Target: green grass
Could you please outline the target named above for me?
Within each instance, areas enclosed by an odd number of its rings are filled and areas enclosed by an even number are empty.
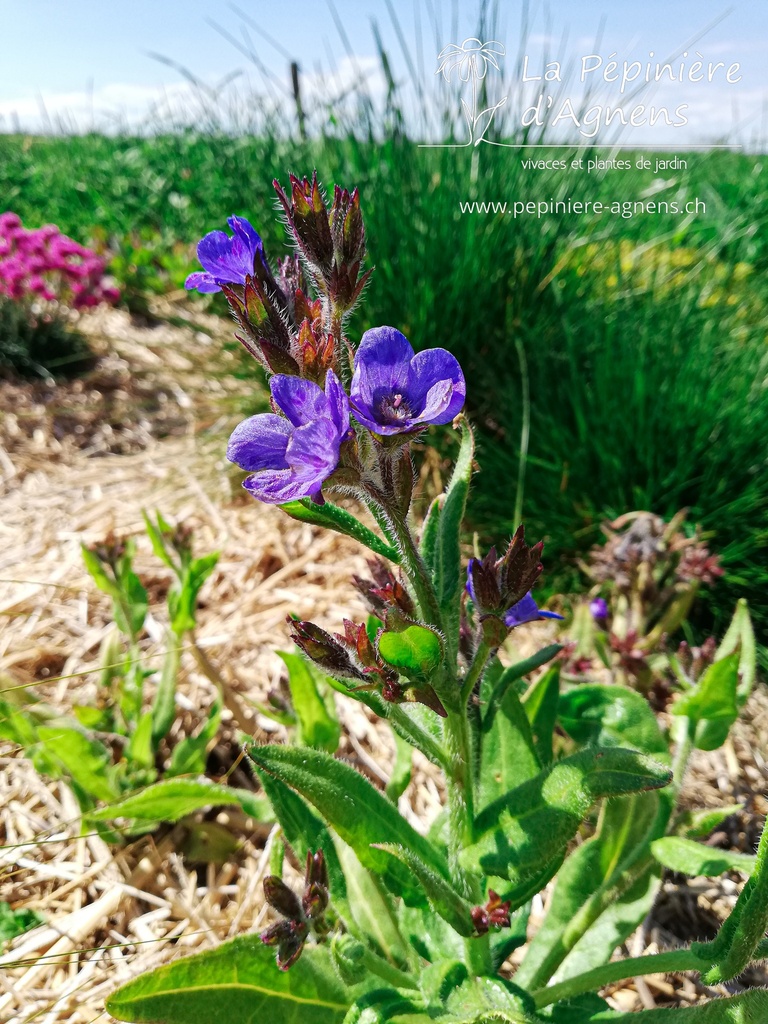
[[[95,136],[36,139],[0,137],[0,193],[31,227],[50,220],[83,243],[99,239],[119,251],[115,266],[132,293],[179,286],[194,265],[193,242],[234,213],[246,214],[264,235],[269,252],[277,256],[285,246],[269,181],[317,168],[324,183],[360,186],[375,275],[350,329],[353,337],[376,323],[400,327],[418,347],[445,346],[457,354],[468,377],[469,403],[480,428],[480,473],[474,502],[478,528],[488,537],[512,532],[517,499],[522,385],[518,344],[524,351],[531,396],[530,444],[521,507],[532,536],[546,536],[550,586],[573,581],[575,557],[597,539],[600,518],[643,507],[668,516],[684,505],[712,536],[711,547],[722,554],[728,574],[713,596],[702,625],[722,627],[738,595],[748,596],[759,626],[768,624],[768,478],[764,440],[768,433],[768,346],[768,197],[762,158],[723,152],[690,154],[687,171],[613,171],[603,175],[525,171],[517,151],[484,146],[472,151],[420,148],[397,131],[377,143],[354,136],[301,143],[268,132],[258,137],[183,132],[138,139]],[[699,218],[645,215],[630,219],[559,214],[542,218],[460,213],[459,200],[637,199],[660,177],[668,183],[654,198],[701,198],[708,208]]]

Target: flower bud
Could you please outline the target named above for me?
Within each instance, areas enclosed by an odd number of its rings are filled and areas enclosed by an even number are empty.
[[[299,920],[303,917],[301,904],[295,894],[279,877],[272,875],[265,878],[263,884],[264,894],[266,902],[286,918]]]
[[[337,678],[363,680],[365,676],[354,663],[345,647],[330,634],[309,621],[297,621],[287,617],[292,630],[291,635],[293,640],[312,661],[329,674]]]
[[[291,195],[290,200],[276,179],[273,184],[286,215],[289,228],[300,251],[310,265],[324,277],[332,271],[334,260],[334,245],[330,227],[328,211],[322,195],[315,170],[310,181],[305,177],[302,181],[290,174]]]

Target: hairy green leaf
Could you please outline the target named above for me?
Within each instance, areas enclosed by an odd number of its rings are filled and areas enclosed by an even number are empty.
[[[75,729],[63,727],[59,728],[42,726],[38,729],[37,736],[43,747],[46,755],[50,760],[61,765],[74,782],[84,791],[98,800],[110,802],[117,798],[118,793],[110,777],[111,754],[100,742],[90,739],[83,733]]]
[[[272,817],[267,801],[249,791],[199,780],[176,778],[158,782],[140,791],[92,812],[88,815],[91,820],[98,821],[112,820],[116,818],[174,822],[204,807],[236,804],[257,821],[269,821]]]
[[[617,1013],[613,1011],[600,1012],[587,1019],[589,1024],[671,1024],[763,1024],[768,1018],[768,989],[753,989],[736,996],[728,998],[714,999],[705,1004],[682,1008],[665,1008],[641,1011],[637,1013]]]
[[[561,694],[558,707],[558,720],[567,733],[578,743],[604,747],[611,746],[631,746],[665,761],[669,759],[667,742],[662,734],[655,716],[646,699],[636,692],[621,686],[585,683],[574,687]]]
[[[317,505],[309,499],[303,499],[283,504],[279,506],[287,515],[298,521],[330,529],[355,539],[378,555],[398,564],[400,560],[399,552],[348,512],[327,501],[322,505]]]
[[[672,708],[673,713],[687,717],[694,729],[693,736],[694,745],[699,749],[710,751],[718,748],[725,742],[731,727],[738,717],[739,707],[737,696],[740,654],[735,652],[711,664],[693,689],[678,697]]]
[[[555,857],[573,837],[592,803],[601,798],[662,787],[670,781],[672,775],[667,768],[643,754],[618,748],[590,748],[556,763],[483,810],[476,820],[475,831],[482,838],[463,852],[461,859],[467,868],[501,876],[520,883],[543,863]]]
[[[551,668],[530,686],[523,696],[523,705],[531,726],[534,744],[540,763],[545,766],[551,763],[553,758],[553,738],[559,698],[560,676],[560,666],[556,665]]]
[[[179,776],[189,774],[199,774],[205,770],[207,757],[207,749],[214,740],[218,731],[221,715],[222,705],[221,700],[217,698],[211,708],[207,719],[196,735],[186,736],[174,747],[171,756],[171,761],[166,773],[166,777]]]
[[[499,704],[508,688],[522,679],[527,675],[548,662],[564,648],[561,644],[551,644],[531,656],[504,669],[494,683],[492,691],[487,695],[481,689],[481,699],[486,701],[487,707],[486,714],[493,714],[493,708]],[[486,683],[485,677],[482,683]]]
[[[719,660],[739,650],[739,682],[737,690],[737,696],[740,706],[745,703],[754,685],[756,669],[756,647],[754,631],[746,599],[742,598],[737,602],[737,607],[729,627],[716,652],[716,659]]]
[[[478,780],[478,806],[482,809],[511,790],[539,774],[542,766],[537,755],[529,720],[514,688],[506,687],[502,691],[498,702],[489,706],[482,721],[480,736],[480,766]],[[495,693],[500,691],[498,684]]]
[[[168,733],[173,723],[175,716],[175,703],[176,681],[180,660],[180,652],[178,642],[174,636],[169,636],[168,641],[169,645],[166,651],[155,696],[152,707],[152,724],[151,735],[152,747],[155,752],[161,741]]]
[[[271,1021],[282,1024],[341,1024],[351,1000],[332,968],[327,948],[317,947],[305,950],[298,962],[287,973],[276,969],[273,950],[263,945],[258,935],[244,935],[213,949],[182,959],[139,976],[122,987],[107,1000],[107,1011],[119,1020],[142,1024],[200,1024],[205,1021],[225,1021],[229,1024],[252,1024],[256,1021]]]
[[[278,746],[251,746],[248,751],[257,768],[281,780],[305,798],[354,850],[363,865],[382,874],[383,879],[396,895],[402,895],[407,902],[424,900],[421,888],[405,866],[371,844],[395,842],[411,850],[438,875],[448,878],[447,867],[442,857],[426,838],[417,833],[398,812],[391,802],[354,769],[322,752]]]
[[[472,906],[453,888],[452,884],[425,864],[416,854],[402,846],[389,843],[377,843],[375,847],[392,855],[406,865],[421,884],[433,910],[449,923],[458,934],[468,937],[474,933],[475,927],[471,917]]]
[[[734,804],[714,809],[688,810],[679,815],[676,820],[676,830],[685,837],[690,839],[705,838],[727,818],[744,809],[742,804]]]
[[[434,575],[435,589],[442,612],[448,643],[451,644],[458,633],[463,576],[461,564],[461,533],[473,468],[474,448],[474,437],[468,421],[462,417],[460,421],[461,443],[451,479],[440,511],[434,555],[435,570]],[[451,651],[452,658],[456,652]]]
[[[717,876],[729,871],[737,870],[750,875],[754,871],[757,857],[741,853],[714,848],[679,836],[668,836],[656,840],[651,846],[652,854],[659,863],[671,870],[692,876]]]

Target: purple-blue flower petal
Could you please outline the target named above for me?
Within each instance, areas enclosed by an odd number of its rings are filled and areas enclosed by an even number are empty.
[[[468,594],[475,605],[477,603],[474,586],[473,571],[474,564],[479,560],[472,558],[468,561],[467,570],[467,579],[465,587]]]
[[[421,412],[413,417],[413,423],[434,424],[442,424],[450,422],[457,415],[451,411],[457,404],[453,387],[449,380],[443,380],[433,385],[427,393],[425,402]],[[463,404],[463,396],[460,396],[458,402],[458,412]]]
[[[333,471],[338,463],[340,442],[339,435],[329,417],[313,421],[297,428],[292,433],[286,451],[286,462],[306,479],[312,480],[315,485],[307,491],[307,495],[316,489]]]
[[[505,623],[510,629],[523,624],[537,620],[541,618],[562,619],[561,615],[551,612],[541,611],[538,607],[530,592],[506,612],[504,618]]]
[[[206,271],[198,271],[191,274],[186,278],[184,287],[188,290],[196,289],[202,293],[212,293],[221,291],[221,287],[216,281],[211,274]]]
[[[188,278],[187,287],[196,287],[201,291],[210,292],[220,290],[220,284],[245,284],[246,277],[254,273],[254,262],[258,257],[266,266],[262,241],[257,233],[245,218],[230,217],[228,223],[234,233],[231,237],[221,230],[209,231],[197,245],[197,254],[207,276],[196,278],[194,274]]]
[[[410,361],[414,355],[414,350],[403,334],[393,327],[380,327],[365,331],[355,357],[355,367],[351,387],[352,405],[362,407],[363,411],[368,411],[379,395],[405,391],[407,386]]]
[[[286,451],[291,435],[291,427],[287,420],[275,414],[260,414],[248,418],[236,427],[230,437],[227,448],[227,459],[247,471],[252,472],[268,469],[287,469]]]
[[[228,223],[234,234],[240,237],[252,253],[258,253],[264,260],[264,254],[263,241],[251,224],[246,218],[235,216],[228,217]]]
[[[270,379],[270,389],[275,402],[294,426],[299,427],[328,413],[328,400],[319,385],[311,381],[290,375],[276,374]]]
[[[350,428],[350,401],[344,389],[334,371],[329,369],[326,376],[325,391],[330,415],[342,440]]]
[[[308,496],[311,489],[306,480],[298,476],[292,468],[287,470],[266,470],[248,477],[243,483],[243,487],[256,498],[266,503],[273,504],[281,504]]]
[[[460,409],[465,397],[466,389],[464,376],[456,357],[442,347],[422,351],[415,355],[410,364],[408,386],[408,394],[411,400],[424,403],[431,388],[438,382],[449,381],[456,393]]]

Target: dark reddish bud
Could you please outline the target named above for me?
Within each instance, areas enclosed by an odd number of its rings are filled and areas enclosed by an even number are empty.
[[[467,568],[467,590],[477,610],[482,613],[499,613],[505,611],[507,606],[503,604],[499,582],[497,578],[497,566],[498,562],[496,550],[493,546],[482,560],[475,558],[471,559]]]
[[[367,562],[373,579],[366,579],[357,576],[353,577],[353,584],[369,606],[371,611],[382,619],[386,618],[387,611],[391,608],[396,607],[407,617],[412,617],[415,613],[415,609],[412,599],[403,585],[381,560],[374,559]]]
[[[510,911],[511,901],[502,902],[496,891],[488,889],[488,901],[484,907],[477,906],[472,909],[471,916],[476,930],[479,935],[487,933],[490,927],[501,928],[510,927]]]
[[[302,899],[302,906],[305,914],[308,919],[313,920],[322,916],[327,908],[329,900],[328,890],[316,882],[305,889]]]
[[[365,676],[353,662],[348,652],[337,639],[313,623],[306,621],[297,621],[287,617],[292,630],[291,636],[294,641],[314,663],[332,676],[347,679],[364,680]]]
[[[322,850],[319,850],[313,854],[309,849],[307,855],[305,873],[305,884],[310,885],[315,883],[327,888],[329,883],[327,869]]]
[[[312,176],[311,181],[305,178],[301,180],[290,174],[291,194],[289,198],[276,179],[273,184],[285,212],[289,228],[300,251],[311,266],[324,276],[331,273],[334,262],[334,245],[329,222],[329,214],[317,178],[316,170]]]
[[[511,608],[530,592],[543,570],[541,556],[543,552],[543,541],[531,546],[526,545],[524,537],[524,526],[520,524],[506,552],[498,564],[499,581],[504,608]]]
[[[295,893],[277,876],[267,876],[263,883],[264,895],[267,903],[285,917],[291,919],[301,919],[302,915],[301,905]]]
[[[365,234],[358,189],[356,188],[351,192],[336,186],[331,211],[331,231],[337,256],[337,263],[341,265],[361,262],[365,253]]]
[[[336,346],[334,337],[330,334],[323,334],[321,325],[314,326],[309,319],[304,319],[299,330],[297,345],[299,359],[301,363],[304,377],[315,381],[323,386],[327,371],[333,367],[336,359]]]

